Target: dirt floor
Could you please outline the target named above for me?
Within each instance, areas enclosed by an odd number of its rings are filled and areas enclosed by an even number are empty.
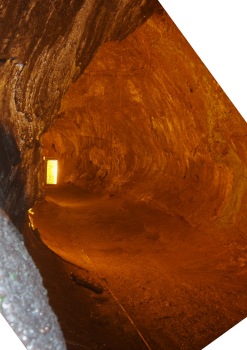
[[[181,218],[168,215],[153,209],[142,203],[134,203],[122,198],[91,194],[69,185],[47,188],[45,200],[37,203],[30,215],[35,230],[24,230],[27,247],[40,270],[49,294],[51,304],[60,322],[69,349],[102,349],[111,350],[150,349],[155,350],[192,349],[201,349],[247,316],[247,245],[242,236],[234,236],[229,232],[216,232],[212,229],[204,230],[192,227]]]

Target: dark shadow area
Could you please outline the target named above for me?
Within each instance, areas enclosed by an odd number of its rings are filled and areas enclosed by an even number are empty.
[[[12,221],[18,224],[21,220],[18,211],[12,211],[11,209],[12,205],[15,201],[19,202],[23,198],[24,192],[24,184],[25,182],[20,170],[17,166],[21,161],[21,155],[14,136],[10,133],[0,124],[0,207],[6,210]]]
[[[0,125],[0,171],[5,173],[6,176],[10,171],[12,166],[16,166],[20,161],[21,160],[20,156],[20,152],[16,143],[15,139],[12,135],[8,133],[2,125]]]

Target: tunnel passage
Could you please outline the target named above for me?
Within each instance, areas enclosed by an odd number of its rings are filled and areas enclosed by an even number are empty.
[[[62,0],[57,8],[51,1],[45,8],[39,0],[18,4],[6,0],[6,25],[0,35],[3,43],[0,64],[3,81],[0,86],[2,112],[1,119],[8,126],[7,141],[2,147],[6,152],[6,143],[10,143],[18,157],[7,166],[7,176],[1,179],[1,197],[8,197],[5,209],[19,218],[37,197],[37,185],[43,177],[39,172],[41,159],[39,151],[42,141],[42,155],[60,160],[60,184],[72,184],[81,188],[82,192],[72,185],[66,188],[76,192],[70,202],[60,188],[52,193],[45,192],[50,200],[61,202],[65,208],[44,201],[35,208],[42,239],[47,242],[41,226],[43,205],[46,224],[58,224],[57,236],[51,231],[50,248],[59,247],[67,254],[70,243],[74,259],[82,256],[79,242],[83,217],[80,204],[89,211],[95,211],[96,202],[99,211],[92,215],[89,227],[84,226],[84,243],[93,261],[97,261],[111,287],[143,333],[147,333],[152,349],[185,347],[189,349],[212,340],[246,315],[246,244],[246,124],[166,15],[156,14],[137,30],[129,36],[153,11],[156,1],[125,0],[106,6],[105,1],[88,1],[82,2],[72,1],[68,9]],[[41,243],[38,230],[27,234],[30,252],[41,260],[40,268],[46,281],[48,273],[52,273],[47,287],[53,294],[53,303],[61,299],[60,312],[67,316],[70,295],[77,295],[67,341],[81,336],[83,345],[84,329],[77,329],[80,318],[83,313],[102,331],[105,320],[97,320],[88,306],[84,309],[77,304],[82,298],[74,283],[80,284],[82,279],[75,277],[71,283],[72,265],[65,265]],[[53,125],[60,101],[71,80],[76,80],[88,65],[85,73],[67,92],[57,119]],[[106,301],[99,296],[93,313]],[[105,43],[88,66],[97,49],[107,40],[123,40]],[[69,211],[68,203],[78,210]],[[11,185],[13,179],[19,189]],[[82,197],[75,206],[75,198]],[[48,129],[41,142],[40,137]]]
[[[244,225],[246,205],[246,123],[237,112],[210,74],[182,36],[167,15],[163,13],[153,15],[144,25],[122,42],[107,42],[98,52],[81,78],[71,86],[63,100],[61,110],[55,123],[43,137],[43,155],[59,158],[60,168],[60,183],[72,183],[83,188],[111,193],[122,193],[138,201],[142,201],[173,215],[178,215],[193,226],[216,222]]]
[[[59,164],[58,188],[47,188],[46,201],[34,207],[34,220],[44,242],[55,252],[74,265],[89,269],[88,257],[111,289],[146,339],[151,349],[200,349],[246,316],[246,184],[246,124],[226,96],[174,25],[164,12],[152,16],[146,23],[121,42],[107,42],[99,50],[81,78],[71,85],[63,100],[57,120],[42,138],[42,153],[44,157],[57,159]]]

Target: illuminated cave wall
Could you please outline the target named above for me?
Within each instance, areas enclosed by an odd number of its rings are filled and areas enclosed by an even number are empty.
[[[104,190],[110,193],[119,193],[129,196],[135,200],[141,200],[169,213],[179,215],[193,225],[217,222],[244,225],[247,197],[247,161],[247,124],[238,113],[166,14],[159,13],[152,16],[145,24],[123,41],[106,43],[100,49],[80,79],[72,85],[63,100],[58,120],[43,138],[43,155],[59,157],[60,163],[60,183],[71,183],[96,191]]]

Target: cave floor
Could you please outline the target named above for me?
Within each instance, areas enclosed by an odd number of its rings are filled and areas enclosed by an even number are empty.
[[[45,200],[37,202],[30,216],[36,230],[26,232],[25,237],[27,246],[41,272],[53,308],[58,317],[69,349],[105,349],[109,350],[150,349],[154,350],[173,349],[201,349],[247,316],[247,246],[242,237],[232,234],[211,228],[205,229],[192,227],[180,217],[172,216],[151,208],[144,203],[133,203],[122,197],[91,194],[72,186],[47,187]]]

